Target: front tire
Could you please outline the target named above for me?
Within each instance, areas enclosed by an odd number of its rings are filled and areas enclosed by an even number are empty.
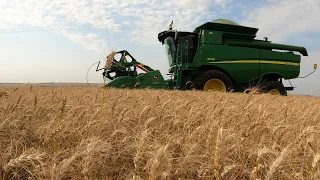
[[[195,80],[194,84],[194,88],[198,90],[209,91],[225,92],[229,92],[233,90],[233,84],[229,77],[227,75],[220,71],[216,70],[208,70],[202,74]]]

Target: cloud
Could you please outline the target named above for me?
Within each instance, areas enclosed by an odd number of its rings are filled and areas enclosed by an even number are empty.
[[[0,23],[0,29],[8,29],[8,26],[3,23]]]
[[[138,43],[145,43],[154,44],[158,43],[157,38],[158,33],[164,30],[167,30],[169,25],[172,19],[174,22],[174,29],[185,31],[192,31],[198,26],[202,23],[206,21],[211,21],[216,14],[211,12],[210,7],[216,4],[211,0],[199,0],[196,4],[194,1],[186,0],[180,0],[176,1],[168,1],[164,3],[160,1],[153,1],[151,4],[151,1],[138,8],[132,8],[129,6],[117,12],[124,17],[134,17],[132,24],[136,27],[132,33],[133,39],[132,37],[133,42]]]
[[[166,30],[173,19],[175,27],[181,30],[187,30],[191,31],[201,23],[209,19],[211,21],[215,14],[208,9],[216,5],[219,6],[225,5],[229,0],[200,0],[196,3],[191,0],[163,1],[155,0],[125,0],[121,1],[115,0],[62,0],[58,1],[46,0],[39,1],[35,0],[22,1],[18,0],[0,1],[0,27],[4,28],[2,24],[6,24],[8,29],[12,29],[23,26],[39,28],[53,28],[51,29],[72,27],[76,26],[80,29],[84,26],[92,28],[103,29],[112,32],[119,32],[130,31],[131,42],[150,44],[157,44],[157,35],[159,31]],[[88,41],[85,33],[74,33],[74,31],[68,31],[66,28],[62,33],[68,37],[92,50],[92,44]],[[97,36],[95,40],[100,39]]]
[[[88,49],[95,51],[97,50],[97,48],[94,44],[93,42],[95,42],[99,39],[97,39],[97,35],[93,34],[74,33],[70,33],[66,31],[62,31],[62,34],[68,38],[84,46]]]
[[[263,6],[255,4],[256,9],[251,9],[248,12],[248,6],[243,3],[235,2],[231,0],[200,0],[195,3],[193,0],[159,1],[160,0],[125,0],[121,1],[115,0],[62,0],[58,1],[46,0],[39,1],[35,0],[22,1],[18,0],[0,1],[0,29],[12,29],[25,26],[27,27],[60,29],[64,29],[62,32],[65,36],[89,49],[93,50],[95,45],[88,39],[88,35],[95,34],[94,41],[101,41],[102,43],[103,38],[93,31],[89,31],[80,33],[75,31],[84,28],[100,29],[112,33],[120,32],[129,35],[130,39],[118,36],[119,38],[128,42],[136,44],[158,44],[157,36],[160,31],[167,30],[170,22],[174,19],[174,29],[185,31],[192,31],[198,26],[203,23],[214,19],[227,12],[232,13],[231,8],[244,7],[242,12],[246,17],[241,24],[260,28],[258,35],[260,38],[267,36],[272,40],[282,40],[292,35],[300,32],[317,31],[320,29],[320,24],[316,23],[320,13],[320,1],[316,0],[308,0],[304,1],[296,0],[268,0],[266,5]],[[75,27],[75,30],[68,30],[67,27]]]
[[[230,10],[238,5],[245,7],[242,12],[246,17],[241,24],[260,28],[258,35],[260,37],[268,36],[271,40],[282,40],[292,35],[300,32],[317,31],[320,29],[320,24],[317,23],[317,18],[320,14],[320,1],[316,0],[279,0],[281,1],[268,0],[266,5],[262,6],[255,5],[256,9],[251,9],[248,12],[248,6],[241,3],[230,0],[200,0],[195,3],[193,0],[159,1],[160,0],[125,0],[121,1],[115,0],[62,0],[58,1],[46,0],[39,1],[35,0],[22,1],[18,0],[13,0],[9,1],[0,1],[0,29],[12,29],[23,26],[39,28],[54,28],[78,27],[79,30],[84,27],[89,28],[95,28],[111,32],[129,32],[131,39],[130,43],[141,44],[158,44],[157,37],[159,32],[167,29],[170,22],[174,19],[174,28],[179,30],[188,31],[193,31],[195,27],[205,22],[210,21],[227,12],[232,13]],[[63,32],[65,36],[77,42],[90,49],[94,46],[87,40],[87,35],[95,32],[81,33],[65,29]],[[94,40],[103,39],[98,36]]]
[[[271,39],[279,41],[283,40],[291,35],[303,32],[320,31],[320,24],[316,22],[320,16],[320,0],[307,0],[303,1],[299,0],[283,0],[277,1],[271,0],[270,3],[254,10],[249,12],[246,19],[241,24],[256,27],[260,29],[258,35],[260,37],[268,36]]]
[[[85,0],[73,1],[75,0],[63,0],[59,1],[43,0],[40,2],[36,0],[21,1],[19,0],[14,0],[10,1],[0,1],[0,10],[1,18],[0,22],[11,25],[29,25],[37,27],[54,27],[59,26],[82,25],[90,25],[97,28],[103,28],[111,30],[115,30],[119,28],[119,24],[115,22],[114,18],[112,16],[112,11],[108,11],[108,10],[103,4],[96,2],[89,3],[89,1]]]

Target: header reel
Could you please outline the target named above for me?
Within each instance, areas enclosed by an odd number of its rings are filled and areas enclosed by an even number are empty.
[[[138,68],[145,72],[149,72],[152,69],[136,61],[136,59],[129,53],[125,50],[121,50],[123,51],[116,52],[114,51],[107,56],[106,64],[104,68],[99,69],[100,61],[96,69],[96,72],[103,70],[103,73],[102,73],[104,80],[109,79],[109,80],[113,80],[118,77],[124,76],[128,76],[135,77],[138,75],[137,68]],[[117,61],[116,57],[120,57]],[[118,55],[120,55],[121,56],[116,56]]]

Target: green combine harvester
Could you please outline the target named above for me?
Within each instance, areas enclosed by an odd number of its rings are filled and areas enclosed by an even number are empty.
[[[272,43],[266,38],[263,40],[255,40],[258,29],[250,27],[242,26],[231,21],[222,19],[218,19],[211,22],[208,22],[198,27],[192,32],[187,32],[172,30],[172,23],[170,24],[169,29],[158,34],[158,39],[164,47],[169,63],[170,67],[169,71],[170,79],[165,80],[159,70],[156,70],[138,61],[130,54],[126,51],[120,51],[109,55],[106,67],[99,69],[99,64],[96,71],[104,70],[103,75],[104,79],[112,80],[105,87],[122,88],[137,88],[168,89],[189,90],[193,89],[206,91],[235,92],[243,92],[253,87],[258,87],[261,93],[268,93],[276,95],[287,95],[287,91],[295,89],[292,87],[284,87],[282,80],[288,80],[298,78],[300,71],[301,55],[308,56],[307,50],[303,47]],[[137,69],[142,70],[142,73],[138,73]],[[314,70],[311,74],[316,70],[317,66],[316,64]]]

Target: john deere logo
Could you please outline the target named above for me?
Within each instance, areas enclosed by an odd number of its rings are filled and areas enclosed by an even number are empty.
[[[158,75],[153,75],[153,79],[156,80],[158,79]]]

